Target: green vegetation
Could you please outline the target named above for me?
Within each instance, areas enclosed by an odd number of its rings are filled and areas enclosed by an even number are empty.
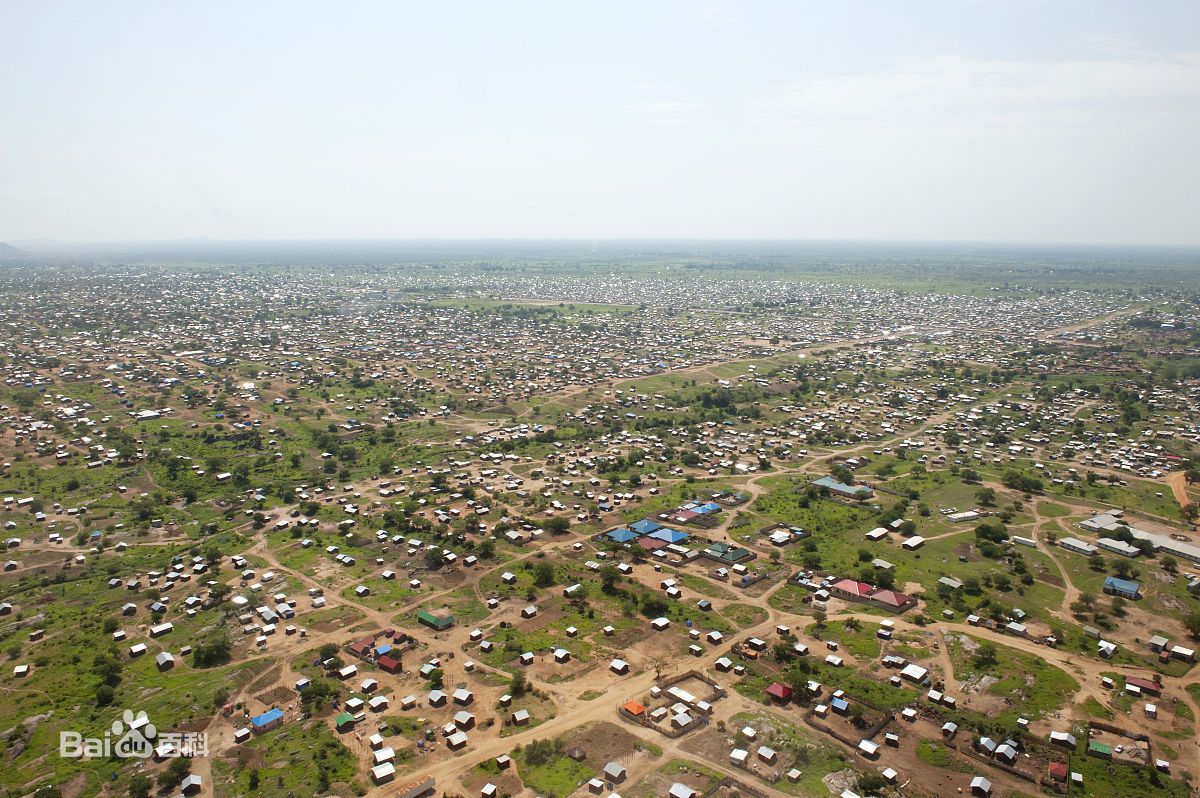
[[[514,748],[512,755],[519,765],[522,780],[527,787],[549,798],[565,798],[596,773],[582,763],[574,761],[564,753],[561,740],[535,740],[526,745]]]
[[[922,761],[934,767],[945,768],[950,766],[950,756],[947,748],[939,742],[926,739],[922,739],[917,742],[916,755]]]
[[[1079,689],[1078,683],[1067,673],[1037,657],[1002,645],[994,645],[984,648],[980,640],[964,636],[947,636],[947,647],[958,681],[967,683],[985,676],[990,682],[988,692],[1005,698],[1010,708],[999,713],[994,720],[1001,724],[1014,724],[1017,717],[1040,718],[1063,707]]]
[[[335,784],[349,785],[357,779],[354,754],[334,737],[324,722],[310,721],[303,724],[292,725],[252,740],[247,746],[261,753],[263,765],[258,768],[239,768],[236,761],[214,760],[213,777],[221,794],[232,795],[256,794],[276,798],[283,798],[289,794],[300,795],[327,794]],[[251,789],[251,781],[257,781],[256,789]]]

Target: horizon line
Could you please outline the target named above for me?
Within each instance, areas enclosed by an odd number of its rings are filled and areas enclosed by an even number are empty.
[[[713,236],[701,237],[664,236],[660,237],[587,237],[583,236],[549,237],[512,236],[506,237],[327,237],[305,238],[266,237],[248,238],[217,238],[206,236],[176,238],[65,240],[45,237],[0,239],[0,243],[19,249],[21,245],[75,247],[145,246],[180,245],[262,245],[301,244],[318,245],[341,244],[475,244],[486,243],[509,244],[517,243],[534,244],[560,243],[569,244],[650,244],[659,243],[682,244],[824,244],[885,245],[958,245],[1126,248],[1169,249],[1200,249],[1200,242],[1167,242],[1091,241],[1062,239],[1048,240],[1007,239],[872,238],[730,237]]]

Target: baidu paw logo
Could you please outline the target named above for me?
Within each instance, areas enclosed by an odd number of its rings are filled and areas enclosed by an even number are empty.
[[[123,758],[148,758],[152,753],[152,745],[150,741],[157,733],[155,726],[150,722],[145,711],[140,711],[135,714],[132,710],[127,709],[123,711],[121,720],[114,720],[111,727],[112,735],[119,738],[113,746],[114,755]]]

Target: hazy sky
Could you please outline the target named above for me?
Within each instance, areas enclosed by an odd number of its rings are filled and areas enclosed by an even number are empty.
[[[595,2],[160,2],[0,0],[0,241],[44,237],[66,240],[221,238],[668,237],[946,239],[1200,244],[1200,1],[998,0],[737,3]]]

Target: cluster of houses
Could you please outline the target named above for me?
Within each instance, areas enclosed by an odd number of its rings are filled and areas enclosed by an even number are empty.
[[[603,534],[605,541],[621,545],[635,545],[652,554],[663,549],[664,555],[669,552],[685,559],[691,559],[696,556],[692,550],[683,545],[691,537],[687,532],[664,526],[651,519],[641,519],[626,526],[616,527]]]
[[[811,594],[811,601],[815,609],[824,609],[827,602],[834,598],[879,608],[896,613],[902,613],[915,606],[918,602],[913,596],[888,588],[882,588],[853,579],[830,576],[821,576],[811,571],[798,571],[789,578],[789,583],[807,589]]]
[[[402,645],[411,642],[409,637],[392,629],[385,629],[378,636],[370,635],[351,642],[344,647],[347,652],[365,662],[373,663],[383,671],[393,674],[402,672]]]

